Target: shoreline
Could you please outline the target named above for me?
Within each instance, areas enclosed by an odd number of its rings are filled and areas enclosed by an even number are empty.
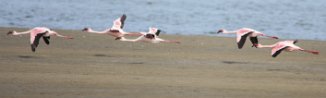
[[[177,33],[172,34],[164,33],[162,34],[173,36],[173,35],[180,36],[203,36],[216,37],[231,38],[235,38],[235,34],[233,37],[232,34],[223,34],[225,35],[221,34],[217,35],[218,34],[212,34],[212,32],[205,32],[207,33],[199,34],[189,34],[189,35]],[[17,29],[26,30],[31,28],[21,27],[15,27],[7,26],[9,27],[5,26],[0,26],[0,29]],[[326,38],[325,40],[321,39],[296,39],[299,40],[314,41],[322,41],[326,42]],[[62,29],[54,28],[54,30],[60,30],[65,31],[63,30],[70,31],[80,31],[81,29],[80,30],[76,29]],[[285,39],[281,38],[280,40],[296,40],[294,39]],[[261,39],[265,39],[264,37]]]

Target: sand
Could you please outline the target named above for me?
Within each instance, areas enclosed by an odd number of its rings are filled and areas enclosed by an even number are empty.
[[[297,43],[300,47],[308,49],[319,50],[322,54],[316,55],[300,52],[284,52],[276,58],[270,57],[270,49],[258,49],[250,47],[251,45],[247,42],[244,48],[240,50],[236,48],[235,38],[228,38],[213,36],[161,35],[161,38],[181,40],[182,44],[164,44],[134,43],[115,41],[113,37],[104,35],[90,34],[79,31],[67,30],[55,30],[62,34],[72,36],[76,39],[70,40],[66,40],[56,37],[52,37],[49,47],[42,40],[35,53],[31,52],[29,42],[29,35],[20,36],[6,36],[7,31],[12,30],[22,31],[27,29],[0,27],[0,46],[0,98],[51,98],[56,97],[63,98],[76,98],[80,97],[85,98],[326,98],[326,45],[324,41],[319,41],[301,40]],[[261,43],[268,44],[276,42],[278,40],[260,39]]]

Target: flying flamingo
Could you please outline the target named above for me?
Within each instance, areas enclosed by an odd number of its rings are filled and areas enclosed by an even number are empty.
[[[161,31],[162,30],[160,30],[156,28],[149,28],[149,32],[139,32],[143,35],[135,39],[127,39],[123,37],[119,37],[115,39],[117,40],[131,42],[142,42],[157,43],[163,42],[166,43],[180,43],[179,41],[169,40],[165,40],[158,37]]]
[[[256,43],[257,45],[258,43],[258,38],[256,37],[260,36],[264,36],[275,39],[278,39],[278,37],[274,36],[269,36],[263,33],[250,28],[243,28],[233,31],[228,31],[224,29],[217,30],[219,31],[217,32],[218,34],[221,33],[227,33],[225,34],[232,33],[236,33],[237,35],[237,40],[236,38],[237,44],[239,49],[241,49],[245,43],[246,40],[248,36],[250,37],[250,41],[251,41],[253,45],[252,47],[254,47]]]
[[[272,48],[271,53],[272,57],[276,57],[284,50],[288,52],[297,51],[302,51],[318,55],[319,53],[318,51],[312,50],[306,50],[299,47],[294,44],[298,42],[298,40],[287,40],[285,41],[281,41],[276,43],[272,45],[267,45],[255,44],[256,47],[261,48]]]
[[[103,31],[95,31],[92,29],[88,27],[84,28],[82,31],[91,33],[102,34],[107,34],[117,38],[118,37],[122,37],[126,35],[131,36],[141,36],[142,34],[134,32],[133,33],[131,32],[125,32],[123,29],[125,20],[126,20],[127,17],[124,13],[121,17],[113,21],[113,26],[110,28]]]
[[[35,27],[35,28],[25,31],[22,32],[10,31],[6,34],[9,35],[17,35],[30,34],[30,38],[31,48],[34,53],[37,46],[38,48],[39,41],[41,37],[43,38],[44,42],[48,45],[50,44],[49,40],[51,35],[55,35],[59,37],[61,37],[67,39],[73,39],[72,37],[60,35],[60,34],[46,27]]]

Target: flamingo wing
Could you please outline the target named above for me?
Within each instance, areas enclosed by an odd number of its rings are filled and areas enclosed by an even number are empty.
[[[120,18],[121,25],[120,28],[123,28],[124,27],[124,23],[127,17],[124,13]]]
[[[294,39],[293,44],[295,44],[299,41],[297,40],[295,40]]]
[[[156,36],[160,36],[159,35],[161,31],[161,30],[158,29],[155,34]]]
[[[42,33],[38,34],[36,36],[32,37],[31,38],[32,43],[31,46],[32,51],[35,52],[35,48],[38,47],[39,42],[40,38],[46,33]]]
[[[242,36],[238,34],[237,39],[238,48],[241,49],[245,43],[246,39],[250,33],[249,33],[242,35]]]
[[[51,36],[46,37],[43,36],[44,43],[45,42],[48,46],[50,43],[49,41],[50,37]]]
[[[253,45],[258,44],[258,38],[256,37],[250,37],[250,41],[251,41]]]
[[[111,29],[122,29],[124,25],[124,23],[126,19],[126,15],[125,14],[123,15],[119,18],[115,20],[114,19],[113,25]]]
[[[272,49],[272,54],[271,52],[272,57],[276,57],[277,56],[285,49],[289,47],[290,46],[285,45],[281,43],[278,44],[274,47]]]

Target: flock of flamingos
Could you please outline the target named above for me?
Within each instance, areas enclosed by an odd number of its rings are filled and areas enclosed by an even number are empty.
[[[318,55],[319,53],[318,51],[310,50],[306,50],[294,44],[298,42],[297,40],[290,40],[280,41],[274,44],[270,45],[262,45],[258,43],[258,36],[263,36],[274,39],[278,39],[278,37],[274,36],[269,36],[261,32],[248,28],[241,28],[241,29],[230,31],[223,29],[218,30],[216,34],[222,33],[229,34],[234,33],[237,35],[236,39],[238,48],[241,49],[244,45],[245,42],[248,37],[252,43],[252,47],[261,48],[272,48],[271,53],[272,57],[277,57],[282,51],[286,51],[290,52],[295,51],[302,51]],[[92,33],[101,34],[107,34],[112,36],[115,37],[115,40],[130,42],[140,42],[159,43],[163,42],[164,43],[180,43],[179,41],[173,40],[168,40],[162,39],[158,37],[161,31],[157,28],[150,27],[148,32],[125,32],[123,29],[125,20],[127,18],[125,14],[113,21],[113,26],[110,28],[103,31],[95,31],[90,28],[85,28],[81,31]],[[35,52],[35,49],[38,47],[39,41],[42,38],[47,45],[51,44],[50,43],[50,36],[54,35],[60,37],[67,39],[73,39],[73,37],[65,36],[58,33],[46,27],[36,27],[29,30],[21,32],[14,31],[10,31],[6,34],[9,35],[17,35],[30,34],[31,51]],[[138,36],[138,38],[134,39],[128,39],[124,37],[126,36]]]

